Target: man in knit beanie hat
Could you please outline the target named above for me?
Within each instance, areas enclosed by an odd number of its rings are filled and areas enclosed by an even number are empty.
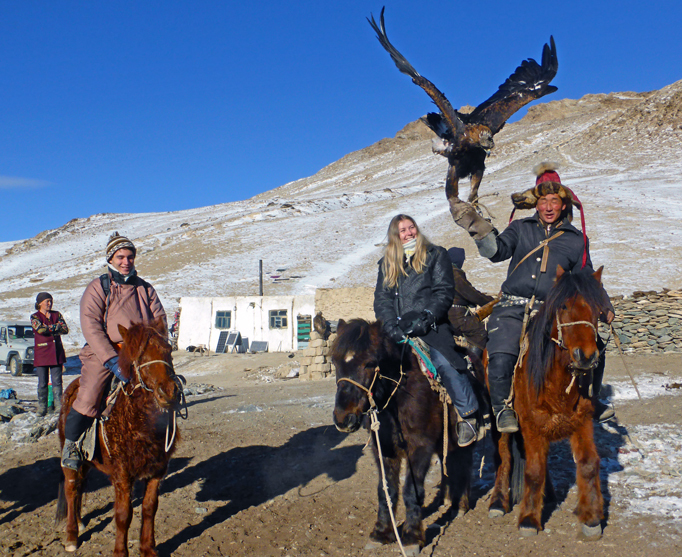
[[[130,241],[127,237],[119,235],[119,232],[114,232],[110,237],[107,243],[106,250],[106,261],[109,263],[117,251],[123,249],[127,249],[131,251],[134,257],[136,254],[136,249],[132,241]]]
[[[154,288],[138,276],[135,267],[136,249],[133,242],[115,232],[109,238],[106,247],[107,272],[94,280],[87,286],[80,303],[80,321],[83,334],[87,343],[80,352],[82,366],[80,384],[76,399],[66,419],[65,428],[65,442],[62,454],[62,467],[78,470],[82,463],[80,444],[81,437],[100,413],[102,396],[114,377],[125,383],[129,380],[122,372],[118,364],[118,346],[122,341],[118,326],[129,328],[132,323],[149,323],[160,317],[166,322],[165,311]]]
[[[512,202],[517,209],[536,209],[535,215],[527,218],[513,220],[500,235],[495,229],[482,238],[475,238],[480,254],[495,263],[510,259],[507,277],[502,285],[500,302],[494,307],[488,323],[488,372],[491,401],[499,432],[512,433],[518,430],[518,422],[509,398],[514,368],[518,357],[525,313],[539,309],[554,283],[555,273],[558,266],[569,272],[594,272],[589,253],[589,244],[586,234],[575,228],[571,223],[572,205],[580,206],[576,195],[561,182],[556,164],[542,163],[534,168],[536,176],[534,188],[512,195]],[[602,403],[597,398],[603,375],[603,360],[593,376],[594,390],[595,418],[603,421],[613,416],[613,410]],[[613,307],[605,294],[605,306],[602,310],[602,320],[610,323],[614,316]]]

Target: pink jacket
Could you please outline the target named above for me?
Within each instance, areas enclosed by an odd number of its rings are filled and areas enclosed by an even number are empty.
[[[80,321],[83,334],[88,345],[102,364],[117,355],[114,345],[122,341],[118,328],[119,324],[127,328],[134,322],[150,322],[160,315],[166,323],[166,314],[157,294],[153,287],[138,277],[134,278],[136,284],[119,284],[111,280],[108,308],[99,276],[87,286],[80,303]]]

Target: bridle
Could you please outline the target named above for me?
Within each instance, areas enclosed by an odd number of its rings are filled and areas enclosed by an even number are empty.
[[[178,416],[183,420],[188,418],[188,412],[184,390],[186,383],[186,379],[181,375],[176,374],[172,364],[165,360],[152,360],[147,362],[141,363],[135,360],[132,364],[138,382],[128,392],[122,383],[119,387],[125,396],[131,397],[137,388],[141,388],[149,392],[153,392],[153,389],[149,388],[144,381],[140,372],[141,369],[154,364],[163,364],[168,368],[170,377],[177,386],[180,397],[179,406],[171,410],[164,410],[168,415],[168,423],[166,428],[165,445],[165,451],[168,452],[171,448],[174,442],[177,431],[177,425],[176,420]]]
[[[374,412],[379,413],[386,409],[400,386],[404,375],[402,362],[401,360],[400,371],[400,376],[398,380],[392,378],[381,374],[379,366],[376,366],[372,380],[369,387],[366,387],[360,383],[352,379],[344,377],[340,378],[336,381],[337,386],[343,381],[350,383],[366,393],[370,406],[370,410],[364,413]],[[383,407],[379,409],[372,391],[377,379],[380,380],[385,379],[394,383],[395,383],[395,386]]]
[[[577,377],[582,384],[582,379],[589,374],[591,376],[592,372],[596,369],[603,354],[606,350],[610,336],[604,345],[603,349],[590,365],[586,367],[581,367],[577,366],[571,357],[568,367],[571,371],[572,377],[571,381],[565,392],[568,393],[575,382]],[[557,338],[551,337],[551,340],[557,344],[560,349],[568,350],[568,347],[564,344],[563,328],[578,325],[585,325],[590,327],[594,333],[596,343],[599,337],[597,329],[592,322],[582,320],[562,323],[559,318],[559,313],[555,313],[557,329]],[[590,397],[592,392],[592,379],[590,379],[589,389]]]

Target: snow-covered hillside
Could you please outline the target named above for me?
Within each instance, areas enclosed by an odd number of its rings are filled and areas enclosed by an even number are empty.
[[[237,295],[258,294],[258,261],[262,258],[266,272],[265,295],[311,293],[318,287],[373,286],[389,219],[399,211],[413,216],[431,241],[448,247],[456,245],[466,248],[468,260],[464,267],[473,283],[490,293],[498,290],[506,271],[506,264],[494,265],[478,256],[472,240],[451,220],[443,189],[447,163],[445,158],[431,154],[430,131],[417,121],[390,138],[344,157],[311,177],[292,182],[248,200],[171,213],[125,214],[100,214],[70,221],[59,229],[46,231],[23,242],[0,244],[0,317],[28,319],[37,293],[48,290],[73,329],[66,342],[82,343],[78,320],[78,302],[87,283],[104,271],[104,245],[114,229],[134,240],[138,248],[138,273],[156,286],[168,311],[174,311],[181,296]],[[682,80],[656,92],[591,95],[576,101],[564,100],[535,105],[524,119],[508,126],[496,136],[496,146],[489,158],[480,192],[498,230],[505,228],[511,210],[510,193],[533,186],[532,166],[542,160],[559,162],[562,181],[572,187],[584,203],[594,265],[605,265],[604,283],[611,294],[682,286],[679,261],[682,251]],[[469,192],[467,183],[459,195],[464,198]]]

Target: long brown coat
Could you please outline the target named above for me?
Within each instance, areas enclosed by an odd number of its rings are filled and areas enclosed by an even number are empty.
[[[79,392],[73,408],[83,415],[93,417],[97,416],[104,388],[112,374],[103,364],[117,355],[116,344],[122,341],[118,325],[128,328],[132,322],[143,322],[148,323],[161,316],[166,323],[166,314],[157,294],[153,287],[138,277],[134,277],[131,284],[119,284],[111,280],[108,304],[99,278],[92,281],[86,288],[80,303],[80,319],[82,331],[87,343],[80,352],[82,367]]]
[[[34,360],[33,365],[37,367],[42,366],[58,366],[64,364],[66,360],[65,352],[63,346],[60,335],[68,334],[68,328],[61,314],[56,311],[50,311],[49,318],[39,311],[31,315],[31,322],[34,333]]]

